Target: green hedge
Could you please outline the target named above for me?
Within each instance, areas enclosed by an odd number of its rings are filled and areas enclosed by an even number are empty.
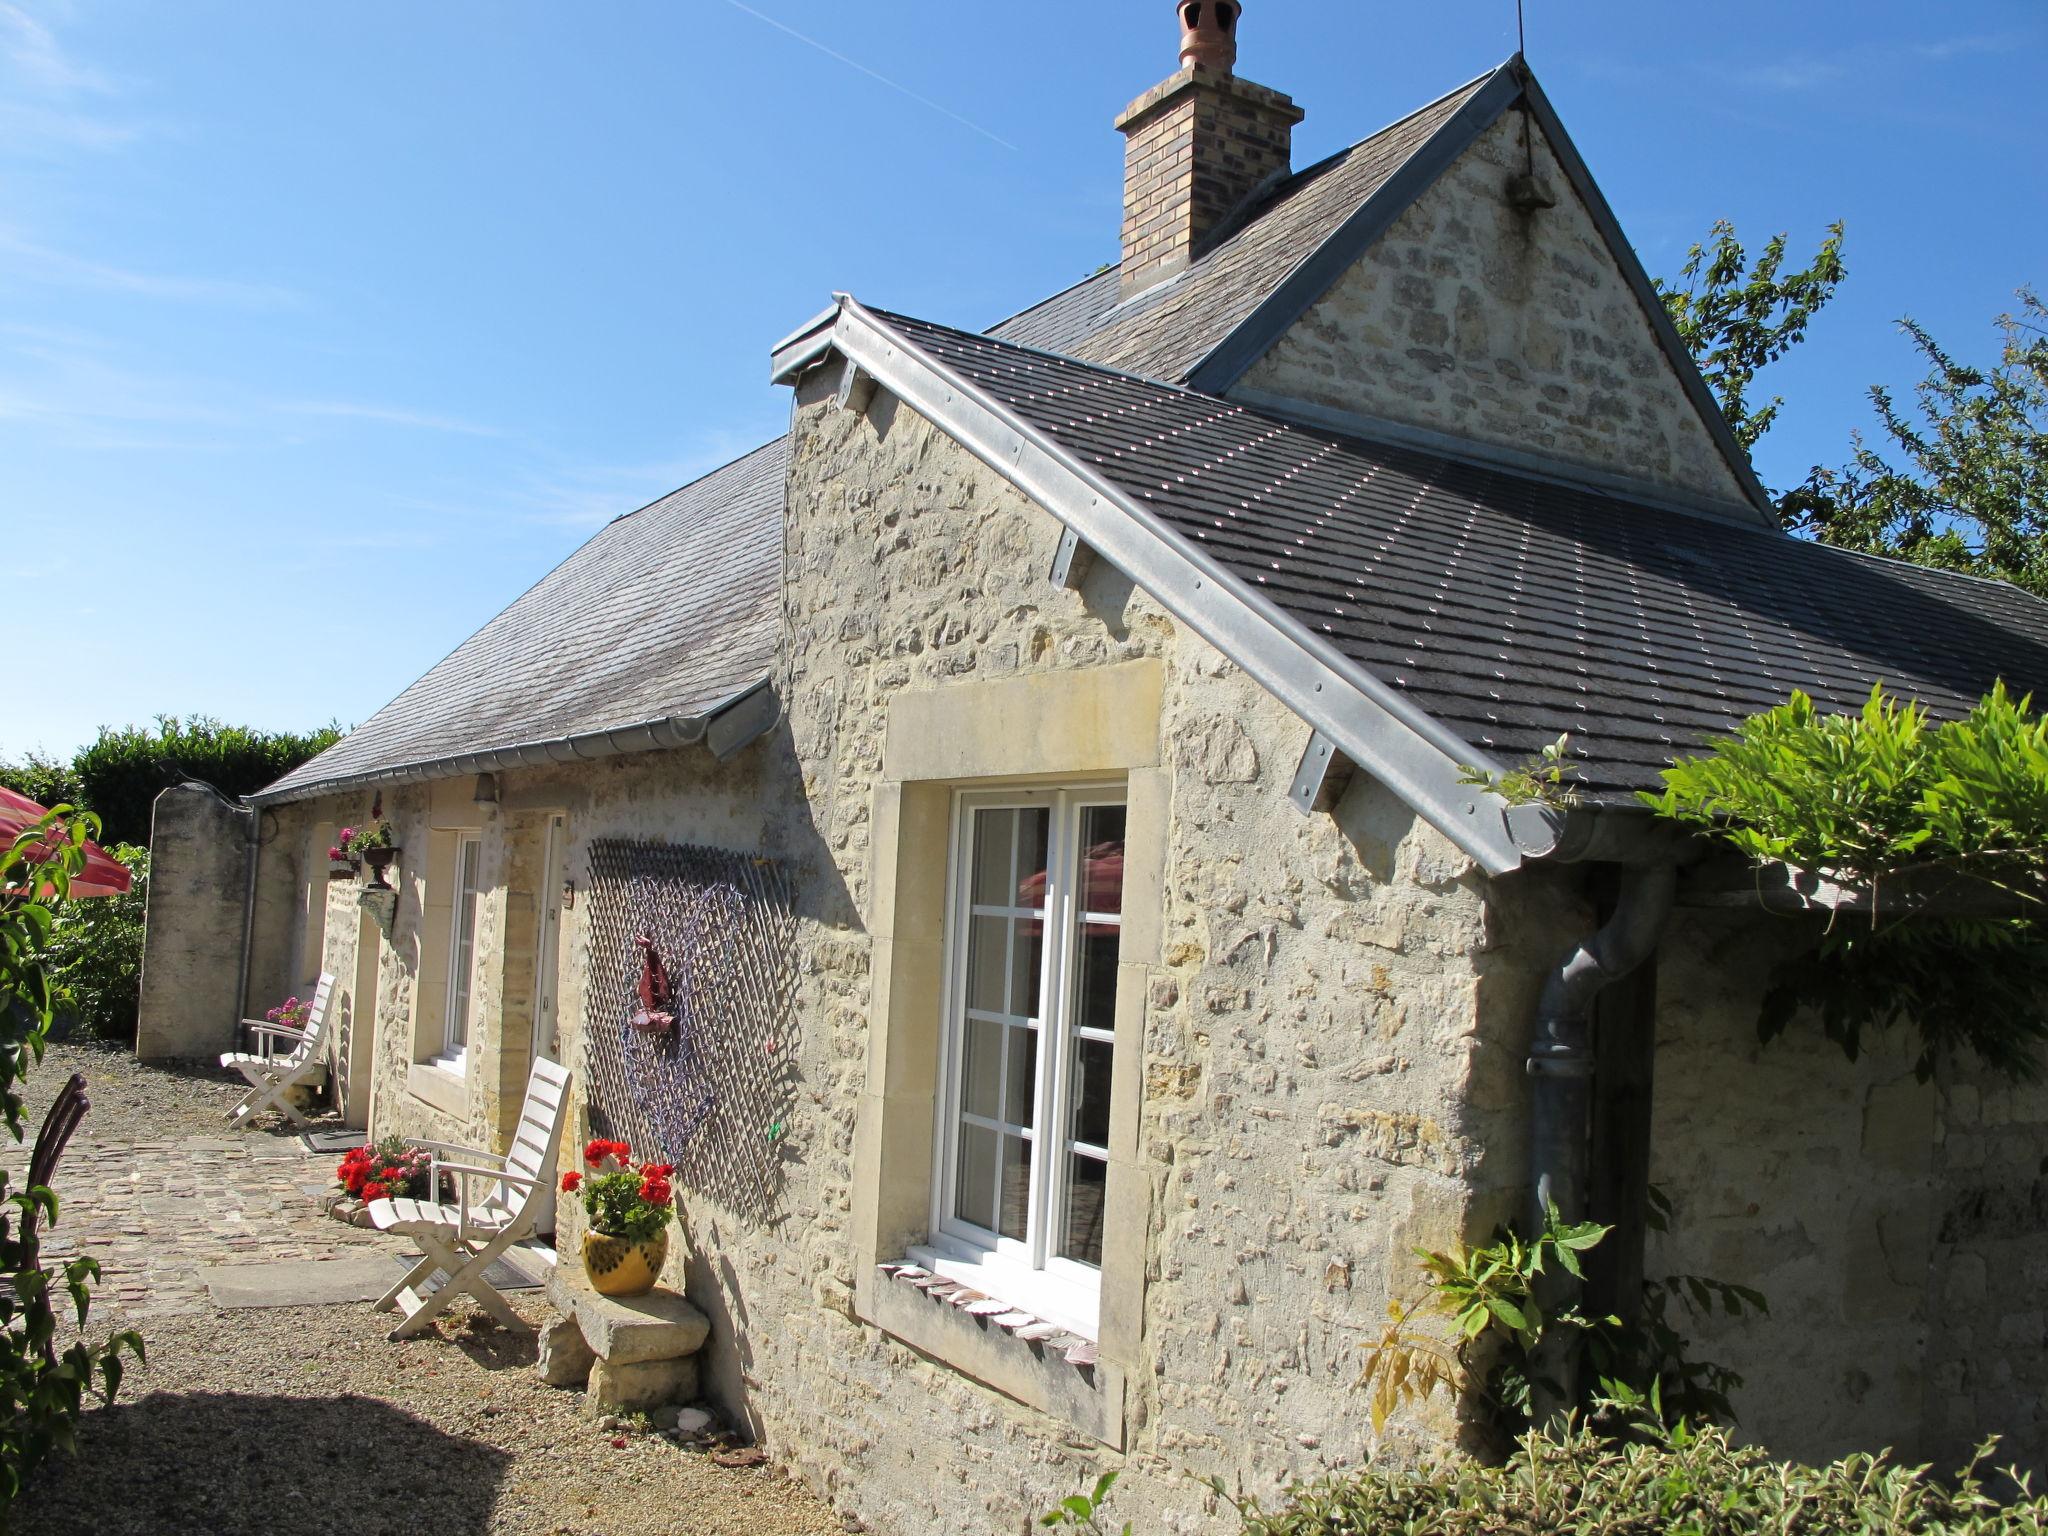
[[[2048,1532],[2048,1501],[1991,1473],[2014,1497],[1997,1500],[1986,1491],[1982,1459],[1949,1482],[1881,1456],[1856,1455],[1819,1469],[1781,1462],[1754,1448],[1733,1448],[1721,1430],[1650,1432],[1642,1443],[1619,1443],[1583,1430],[1556,1437],[1530,1436],[1503,1467],[1459,1462],[1415,1474],[1373,1469],[1294,1490],[1287,1508],[1270,1514],[1248,1509],[1245,1536],[1713,1536],[2040,1536]]]
[[[191,778],[203,781],[229,797],[241,797],[264,787],[338,740],[340,729],[333,725],[308,734],[263,733],[203,716],[184,718],[159,716],[154,731],[132,726],[117,730],[103,728],[96,742],[78,751],[72,765],[82,790],[82,803],[101,817],[104,841],[146,845],[150,836],[153,801],[162,790]]]
[[[102,820],[102,842],[148,845],[154,799],[164,789],[195,778],[234,798],[259,790],[331,745],[342,734],[335,724],[305,734],[260,732],[203,717],[158,716],[155,727],[102,728],[97,741],[79,750],[69,763],[30,753],[22,763],[0,762],[0,782],[49,808],[63,803],[94,811]]]

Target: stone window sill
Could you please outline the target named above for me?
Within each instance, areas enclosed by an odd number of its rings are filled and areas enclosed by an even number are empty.
[[[409,1094],[443,1113],[459,1117],[467,1115],[466,1079],[437,1061],[416,1062],[409,1068],[406,1087]]]
[[[1124,1372],[1113,1362],[1101,1359],[1097,1343],[906,1260],[881,1265],[863,1275],[855,1300],[859,1317],[918,1351],[1015,1400],[1058,1419],[1106,1446],[1122,1449],[1124,1433]]]

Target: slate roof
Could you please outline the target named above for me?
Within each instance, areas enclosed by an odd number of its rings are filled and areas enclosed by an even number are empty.
[[[1207,394],[1144,380],[963,332],[877,311],[882,322],[1128,495],[1307,630],[1502,763],[1515,763],[1569,732],[1585,787],[1602,799],[1657,785],[1659,767],[1800,687],[1828,708],[1854,710],[1878,680],[1946,717],[1966,711],[1995,681],[2048,698],[2048,605],[2004,584],[1848,553],[1779,534],[1446,457],[1306,428]]]
[[[404,692],[333,746],[264,790],[264,799],[303,795],[324,785],[448,758],[525,746],[708,712],[766,677],[777,638],[781,516],[788,440],[783,437],[610,524]]]

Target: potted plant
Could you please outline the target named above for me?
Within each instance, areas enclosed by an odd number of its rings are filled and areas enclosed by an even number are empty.
[[[352,1197],[367,1202],[385,1198],[425,1199],[431,1196],[432,1154],[427,1148],[410,1146],[401,1138],[393,1136],[373,1145],[355,1148],[344,1156],[337,1171],[338,1179]]]
[[[362,859],[373,872],[372,886],[389,888],[386,872],[400,852],[391,823],[379,817],[355,831],[349,851]]]
[[[653,1288],[665,1259],[672,1208],[672,1165],[657,1163],[633,1164],[628,1143],[598,1139],[588,1143],[583,1156],[590,1172],[572,1171],[563,1175],[561,1189],[580,1194],[590,1229],[583,1238],[583,1263],[592,1287],[602,1295],[635,1297]]]
[[[338,832],[336,844],[327,849],[330,861],[329,876],[330,880],[353,878],[359,873],[360,867],[359,857],[353,847],[357,835],[356,828],[344,827]]]

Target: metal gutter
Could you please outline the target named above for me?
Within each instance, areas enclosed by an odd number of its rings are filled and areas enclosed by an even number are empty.
[[[1252,678],[1495,875],[1520,867],[1527,855],[1508,830],[1505,800],[1460,782],[1467,764],[1498,771],[1498,765],[1407,699],[1299,625],[1041,432],[892,329],[848,295],[842,297],[839,318],[823,347],[814,338],[776,359],[776,377],[788,378],[835,349],[1060,519],[1080,540],[1146,591],[1180,621],[1231,657]]]
[[[398,764],[306,782],[283,789],[270,788],[245,797],[250,805],[260,807],[296,802],[373,785],[416,782],[552,764],[583,761],[704,744],[724,761],[773,727],[781,710],[769,679],[763,678],[702,713],[686,716],[669,716],[577,735]]]

